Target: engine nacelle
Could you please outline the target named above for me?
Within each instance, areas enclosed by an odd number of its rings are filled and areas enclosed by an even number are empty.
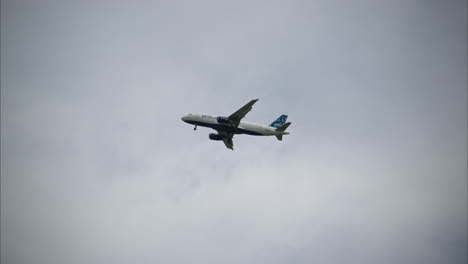
[[[209,135],[209,139],[217,141],[219,141],[223,140],[224,137],[221,135],[214,133],[210,133]]]
[[[217,122],[219,123],[226,124],[230,124],[231,122],[228,117],[219,116],[218,118],[217,116]]]

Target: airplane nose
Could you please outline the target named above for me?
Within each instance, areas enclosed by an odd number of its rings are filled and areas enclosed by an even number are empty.
[[[180,119],[185,122],[187,121],[187,116],[184,116]]]

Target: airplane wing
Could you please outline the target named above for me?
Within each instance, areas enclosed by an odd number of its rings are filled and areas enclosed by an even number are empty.
[[[218,131],[218,134],[223,136],[223,141],[226,147],[232,150],[233,150],[233,139],[232,141],[234,134],[232,133],[228,133],[220,131]]]
[[[232,122],[232,123],[236,125],[236,127],[238,126],[242,118],[244,118],[247,113],[251,110],[253,105],[259,100],[257,99],[253,99],[255,100],[252,100],[248,103],[242,107],[234,113],[227,118]]]

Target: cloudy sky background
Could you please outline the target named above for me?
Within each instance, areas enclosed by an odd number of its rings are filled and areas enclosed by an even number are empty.
[[[1,263],[435,263],[467,263],[467,1],[371,1],[101,1],[1,0]],[[260,98],[245,120],[268,125],[281,114],[289,114],[290,134],[281,143],[273,137],[234,136],[235,151],[227,150],[222,143],[208,140],[209,129],[194,130],[179,118],[190,112],[227,116],[253,98]]]

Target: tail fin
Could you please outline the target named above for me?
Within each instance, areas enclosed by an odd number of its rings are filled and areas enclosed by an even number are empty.
[[[271,127],[277,128],[285,124],[286,121],[288,116],[286,115],[281,115],[281,116],[277,118],[274,122],[269,125]]]

